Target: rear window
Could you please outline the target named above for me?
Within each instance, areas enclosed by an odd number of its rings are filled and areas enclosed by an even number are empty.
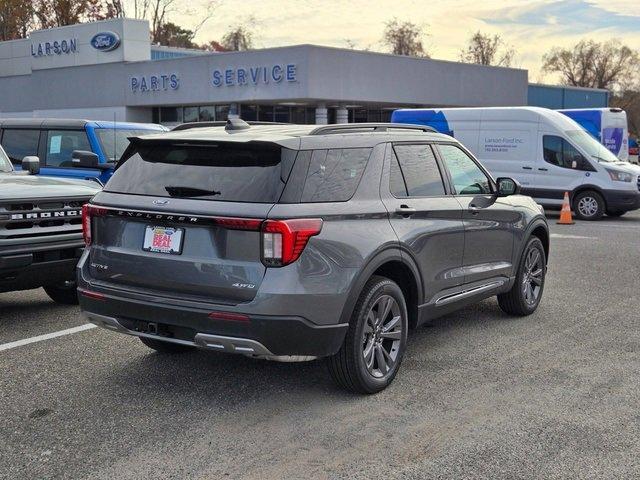
[[[368,160],[371,150],[370,148],[355,148],[347,149],[316,150],[312,153],[300,202],[337,202],[349,200],[354,194]]]
[[[264,145],[254,146],[226,144],[191,145],[187,144],[142,144],[132,151],[119,164],[113,176],[106,185],[105,191],[123,193],[167,197],[196,198],[208,200],[266,203],[274,203],[278,201],[287,180],[297,152],[274,145]]]

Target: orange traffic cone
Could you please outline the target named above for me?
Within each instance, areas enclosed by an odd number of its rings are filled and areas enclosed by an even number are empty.
[[[570,225],[576,223],[572,220],[571,205],[570,207],[569,193],[565,191],[560,217],[557,223],[558,224]]]

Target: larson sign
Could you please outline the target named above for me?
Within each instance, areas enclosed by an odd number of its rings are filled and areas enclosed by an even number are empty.
[[[74,53],[78,51],[77,44],[77,38],[71,38],[69,39],[57,40],[50,42],[48,41],[35,44],[31,44],[31,55],[34,57],[39,57]]]

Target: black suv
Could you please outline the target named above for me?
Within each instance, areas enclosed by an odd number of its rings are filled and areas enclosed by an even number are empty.
[[[549,246],[548,226],[540,207],[530,198],[518,195],[518,183],[505,177],[495,180],[457,140],[424,127],[395,124],[308,125],[250,125],[237,119],[224,126],[185,127],[163,134],[133,139],[109,183],[83,210],[87,247],[77,269],[81,307],[91,322],[112,330],[138,336],[145,345],[162,352],[177,352],[195,347],[291,361],[328,357],[329,370],[338,383],[349,390],[370,393],[384,389],[396,375],[405,351],[408,331],[422,322],[497,294],[501,309],[513,315],[529,315],[536,309],[542,297]]]

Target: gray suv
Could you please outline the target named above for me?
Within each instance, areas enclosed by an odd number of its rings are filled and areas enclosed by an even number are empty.
[[[395,378],[405,351],[409,330],[430,319],[495,295],[505,313],[527,316],[536,310],[543,292],[549,246],[548,226],[541,209],[531,198],[518,195],[518,183],[505,177],[494,181],[478,161],[452,137],[431,132],[429,127],[396,124],[306,125],[249,124],[236,119],[225,126],[179,127],[172,132],[134,138],[107,186],[84,207],[83,222],[87,247],[78,265],[78,289],[81,306],[90,321],[103,328],[138,336],[145,345],[162,352],[180,352],[194,347],[280,360],[307,360],[325,356],[332,376],[345,389],[365,393],[379,392]]]

